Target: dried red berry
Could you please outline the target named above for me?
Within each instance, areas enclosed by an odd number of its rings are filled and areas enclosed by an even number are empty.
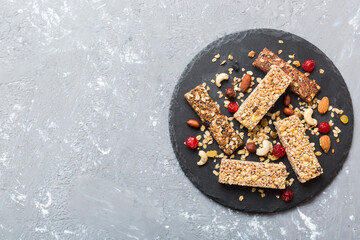
[[[231,113],[233,113],[237,112],[239,107],[238,108],[238,104],[236,102],[232,102],[230,103],[229,103],[228,107],[228,111]]]
[[[186,141],[186,144],[189,148],[194,149],[198,146],[198,139],[197,141],[196,137],[192,136],[190,137],[188,137]]]
[[[307,71],[305,72],[309,72],[313,71],[313,70],[315,66],[315,61],[311,59],[306,60],[305,62],[303,62],[302,66],[303,70]]]
[[[282,196],[283,201],[288,202],[293,198],[293,192],[289,189],[285,189],[282,193],[281,198]]]
[[[329,132],[330,132],[331,128],[328,122],[320,122],[318,128],[319,132],[325,134]]]
[[[286,154],[285,150],[282,145],[278,144],[273,147],[273,152],[272,150],[273,155],[277,157],[277,158],[281,158],[282,157]]]

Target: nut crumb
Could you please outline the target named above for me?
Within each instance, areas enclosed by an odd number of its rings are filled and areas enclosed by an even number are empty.
[[[294,54],[287,56],[291,59],[294,59],[295,57],[295,53]]]
[[[283,44],[284,43],[283,40],[278,40],[279,45],[280,44]]]
[[[228,56],[228,59],[232,61],[233,59],[233,57],[230,53]]]
[[[277,196],[275,197],[279,199],[281,197],[279,195],[275,195]]]
[[[205,130],[205,126],[203,124],[200,129],[202,131],[204,131]]]
[[[244,72],[245,70],[245,68],[240,69]]]
[[[212,61],[212,62],[216,62],[217,60],[217,58],[213,58]]]
[[[299,67],[301,65],[299,61],[297,60],[296,59],[293,63],[294,66]]]
[[[335,149],[332,149],[331,152],[334,153],[335,151]]]
[[[311,74],[308,72],[307,72],[303,75],[308,76]]]
[[[239,198],[239,201],[243,201],[244,198],[242,194]]]
[[[255,52],[253,50],[248,53],[248,57],[252,58],[255,57]]]
[[[251,192],[255,192],[256,190],[256,188],[252,188]]]
[[[322,74],[324,73],[324,70],[323,69],[319,69],[319,73]]]
[[[220,64],[220,65],[224,65],[226,62],[226,60],[223,60]]]
[[[278,55],[279,55],[284,51],[280,49],[279,51],[278,49]]]
[[[215,55],[214,58],[219,59],[220,58],[220,54],[219,53]]]
[[[264,198],[266,196],[265,193],[261,193],[261,198]]]
[[[338,144],[340,142],[339,138],[337,138],[336,141]]]

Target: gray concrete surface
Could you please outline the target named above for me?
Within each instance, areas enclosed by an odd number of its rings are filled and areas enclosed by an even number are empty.
[[[0,239],[358,239],[360,231],[359,154],[359,129],[356,123],[352,150],[342,170],[330,186],[312,201],[293,210],[273,215],[255,215],[232,211],[213,202],[201,194],[188,180],[180,169],[171,147],[168,131],[168,109],[172,91],[183,69],[193,56],[209,43],[225,34],[250,28],[267,27],[289,31],[307,39],[324,51],[338,67],[349,87],[354,105],[356,122],[360,116],[359,74],[360,4],[358,0],[340,1],[271,1],[267,0],[243,1],[157,1],[106,1],[102,0],[84,1],[25,1],[1,1],[0,18]]]

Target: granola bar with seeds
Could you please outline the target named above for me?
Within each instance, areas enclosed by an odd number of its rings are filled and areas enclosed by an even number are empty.
[[[208,130],[205,134],[212,135],[214,139],[218,142],[219,146],[226,154],[231,155],[238,147],[242,145],[242,141],[240,137],[233,128],[228,121],[226,116],[221,113],[218,105],[212,100],[204,86],[205,85],[199,85],[184,95],[191,106],[203,122],[208,121],[210,124]]]
[[[308,137],[305,133],[305,129],[300,120],[298,116],[292,114],[292,116],[279,120],[274,123],[276,129],[280,140],[285,149],[288,159],[298,179],[301,183],[305,183],[307,181],[317,177],[323,173],[323,170],[314,152],[314,148],[310,142]]]
[[[264,116],[269,110],[272,106],[285,91],[291,82],[291,78],[282,71],[278,66],[274,66],[263,79],[247,98],[241,105],[238,110],[234,115],[235,118],[248,129],[252,130]]]
[[[223,159],[221,162],[219,176],[219,182],[224,184],[245,186],[267,188],[281,189],[285,189],[285,184],[288,173],[286,170],[286,166],[282,163],[276,164],[272,163],[268,163],[248,161],[237,160]]]
[[[319,91],[320,87],[315,81],[309,78],[304,74],[276,55],[268,49],[264,48],[262,52],[260,52],[258,57],[253,63],[254,66],[266,73],[269,72],[272,65],[276,65],[280,67],[283,71],[293,79],[291,85],[290,83],[289,89],[302,98],[305,102],[311,102],[312,100]]]

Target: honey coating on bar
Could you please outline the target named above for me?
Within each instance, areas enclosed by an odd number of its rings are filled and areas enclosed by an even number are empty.
[[[219,182],[224,184],[266,188],[285,189],[285,185],[286,179],[289,173],[286,170],[286,166],[282,163],[269,163],[248,161],[238,160],[222,159],[220,168],[219,177]]]
[[[253,91],[241,105],[238,110],[234,115],[235,118],[248,129],[251,130],[254,128],[270,109],[272,106],[285,91],[291,82],[291,78],[287,75],[277,66],[273,66],[269,72]]]
[[[306,76],[301,72],[268,49],[264,48],[262,52],[260,52],[258,56],[253,63],[252,65],[266,73],[270,71],[271,66],[275,65],[280,67],[286,74],[292,78],[292,82],[289,87],[289,89],[302,98],[305,102],[311,102],[315,96],[320,90],[320,85],[316,84],[315,80],[312,80]]]
[[[208,93],[203,84],[196,87],[184,95],[187,100],[203,122],[208,121],[210,125],[208,130],[219,145],[220,149],[222,149],[226,155],[230,155],[243,143],[239,135],[235,131],[228,121],[226,116],[225,116],[220,112],[219,107],[211,98]]]
[[[292,116],[279,120],[274,123],[276,129],[280,140],[285,149],[288,159],[299,181],[303,183],[316,177],[322,174],[323,170],[314,152],[313,145],[312,147],[310,143],[309,138],[305,133],[305,129],[297,115],[292,115]]]

